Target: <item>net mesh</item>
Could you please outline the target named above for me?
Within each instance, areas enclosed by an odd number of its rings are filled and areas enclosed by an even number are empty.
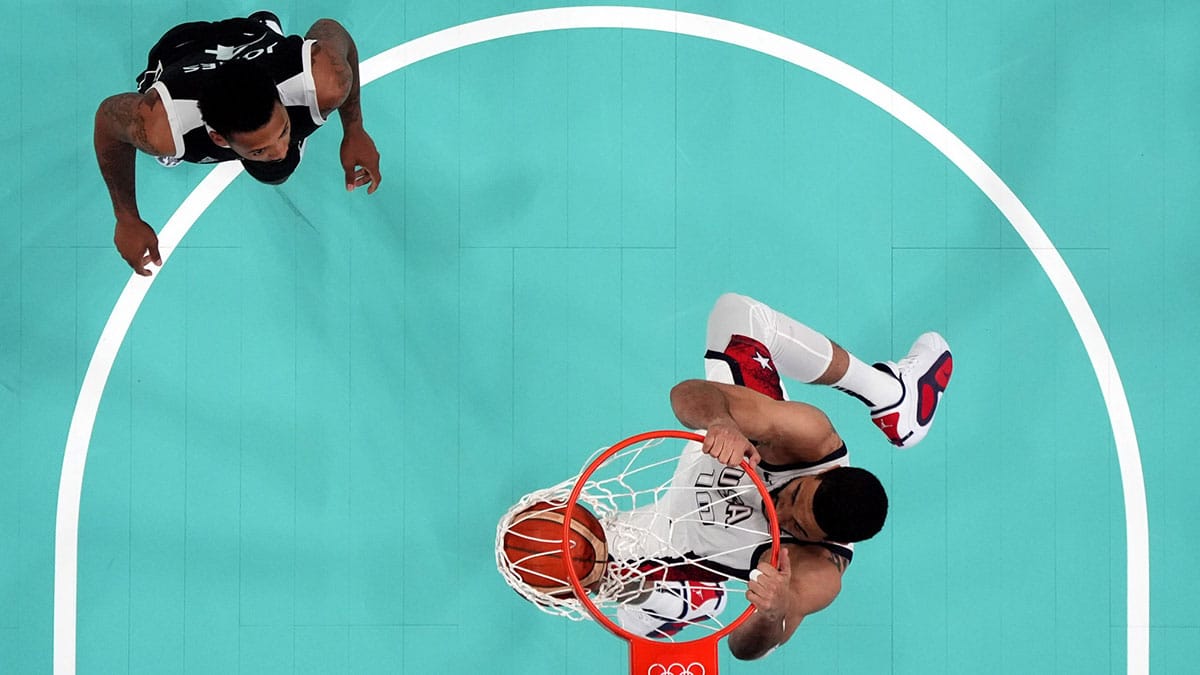
[[[727,524],[720,514],[735,509],[761,508],[762,495],[748,479],[742,484],[714,475],[711,480],[698,480],[682,467],[700,457],[699,444],[678,439],[653,438],[620,450],[597,467],[585,484],[578,502],[598,518],[605,532],[609,556],[606,573],[591,598],[596,607],[630,631],[654,639],[670,641],[688,640],[721,630],[726,624],[722,617],[736,618],[746,607],[744,573],[725,564],[742,551],[744,559],[772,538],[765,518],[748,520],[762,525]],[[509,560],[504,551],[505,535],[517,516],[540,501],[565,506],[583,471],[571,478],[525,495],[501,517],[496,536],[497,566],[508,584],[542,611],[576,620],[592,619],[586,607],[574,597],[556,597],[529,585],[521,577],[539,574],[521,566],[524,560]],[[722,528],[736,531],[738,544],[715,550],[696,550],[705,528]],[[600,448],[584,466],[589,466],[608,448]]]

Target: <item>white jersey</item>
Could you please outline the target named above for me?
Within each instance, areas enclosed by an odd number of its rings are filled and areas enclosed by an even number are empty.
[[[705,565],[744,579],[770,548],[769,523],[763,509],[762,496],[741,467],[729,467],[702,453],[700,443],[690,442],[682,453],[671,483],[681,489],[671,491],[667,504],[667,514],[671,520],[672,532],[670,536],[673,548],[705,558]],[[849,465],[848,453],[844,446],[819,461],[781,466],[761,462],[756,472],[773,494],[797,477],[820,473],[836,467]],[[853,544],[826,541],[816,543],[850,560],[853,554]],[[781,531],[781,543],[815,544],[797,539]]]
[[[636,608],[621,607],[617,614],[622,626],[638,635],[657,638],[671,637],[688,625],[704,622],[724,609],[725,589],[721,580],[691,578],[697,567],[745,580],[771,547],[769,522],[763,510],[763,496],[741,467],[729,467],[702,453],[700,443],[689,442],[681,454],[672,477],[668,494],[655,506],[619,514],[649,534],[628,551],[610,549],[610,554],[631,560],[652,558],[679,560],[680,556],[693,562],[683,567],[677,578],[655,582],[655,591]],[[737,316],[718,316],[710,316],[705,367],[707,380],[746,387],[776,400],[789,400],[768,346],[755,337],[752,324],[743,331],[738,326],[753,313],[739,312]],[[773,495],[794,479],[850,464],[845,445],[818,461],[778,466],[761,461],[756,472]],[[781,543],[822,546],[850,561],[855,546],[831,541],[813,542],[799,540],[781,530]]]

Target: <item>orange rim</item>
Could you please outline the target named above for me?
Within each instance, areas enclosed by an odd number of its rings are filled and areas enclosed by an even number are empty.
[[[629,446],[656,438],[674,438],[703,443],[704,436],[694,432],[675,430],[657,430],[642,433],[629,437],[610,447],[593,460],[580,475],[565,505],[561,543],[563,559],[570,559],[570,529],[575,507],[584,487],[591,475],[611,457]],[[751,604],[736,618],[723,628],[710,635],[684,642],[666,643],[639,636],[624,629],[602,612],[589,597],[572,565],[567,565],[567,578],[577,598],[594,618],[611,632],[627,641],[663,645],[670,651],[683,645],[698,645],[721,640],[751,616],[756,608]],[[777,565],[780,546],[780,531],[776,512],[768,490],[762,480],[747,462],[743,461],[741,465],[763,497],[764,511],[769,521],[772,547],[770,557],[771,565]]]

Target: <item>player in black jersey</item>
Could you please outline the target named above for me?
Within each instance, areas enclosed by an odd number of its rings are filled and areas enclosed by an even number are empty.
[[[329,18],[316,21],[303,37],[283,34],[278,17],[268,12],[257,12],[249,17],[213,22],[192,22],[172,28],[150,49],[147,68],[137,79],[137,92],[120,94],[104,99],[96,113],[95,146],[101,171],[110,193],[116,218],[114,241],[121,255],[139,275],[149,276],[148,264],[162,265],[155,230],[140,217],[136,201],[135,164],[136,149],[156,156],[165,167],[184,162],[207,163],[238,160],[252,177],[267,184],[282,184],[300,163],[305,139],[323,125],[330,114],[337,109],[344,130],[340,153],[348,191],[365,185],[370,195],[380,184],[379,153],[363,127],[360,109],[358,55],[353,39],[339,23]]]

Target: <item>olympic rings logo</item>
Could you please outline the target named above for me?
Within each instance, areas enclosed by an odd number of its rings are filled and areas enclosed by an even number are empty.
[[[673,663],[669,665],[658,664],[658,663],[651,665],[647,672],[647,675],[705,675],[706,671],[704,665],[698,662],[693,662],[685,666],[679,663]]]

